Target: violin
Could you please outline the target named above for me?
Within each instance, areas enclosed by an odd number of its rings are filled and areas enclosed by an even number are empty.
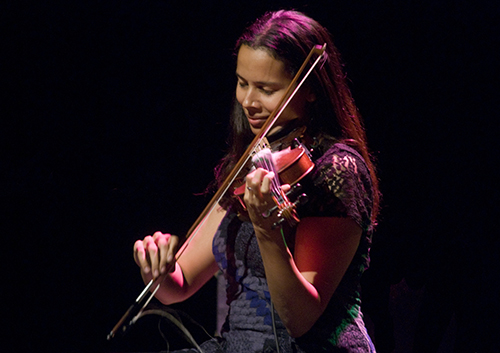
[[[295,202],[290,202],[290,195],[294,195],[301,187],[298,182],[313,170],[315,166],[306,147],[299,139],[303,137],[306,127],[301,127],[293,131],[284,138],[278,140],[270,144],[265,140],[252,157],[252,164],[254,168],[261,168],[273,172],[277,177],[272,180],[271,187],[271,195],[276,205],[262,214],[263,218],[268,218],[274,211],[278,210],[278,222],[272,225],[274,229],[287,221],[290,227],[295,227],[300,220],[295,209],[299,205],[307,202],[307,194],[302,194],[297,197]],[[238,180],[233,187],[233,196],[237,198],[245,211],[246,206],[242,198],[245,191],[245,184],[243,180]],[[284,193],[280,186],[283,184],[289,184],[291,187],[290,192]],[[272,145],[282,148],[277,150]],[[290,142],[286,140],[294,139]]]
[[[197,234],[197,230],[206,220],[208,215],[214,211],[223,197],[251,160],[257,166],[274,172],[280,178],[274,178],[276,183],[272,188],[272,193],[276,206],[265,212],[264,217],[268,217],[274,210],[278,210],[279,221],[274,226],[278,226],[286,220],[292,226],[296,225],[299,221],[296,211],[297,204],[304,202],[304,196],[298,198],[297,202],[290,202],[288,197],[282,190],[279,182],[295,185],[315,167],[304,147],[299,144],[294,148],[288,147],[278,153],[271,153],[266,136],[297,92],[310,74],[325,55],[326,43],[313,47],[294,77],[276,108],[268,118],[224,182],[188,231],[185,242],[180,248],[175,257],[177,261]],[[159,288],[165,275],[150,281],[107,336],[108,340],[112,339],[119,331],[123,333],[136,322]],[[313,55],[317,56],[305,75],[301,77]],[[242,194],[241,189],[244,185],[232,189],[235,195]],[[167,268],[166,274],[170,272],[171,268]]]

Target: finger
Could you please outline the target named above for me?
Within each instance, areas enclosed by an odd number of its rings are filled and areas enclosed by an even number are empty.
[[[169,247],[168,245],[170,238],[170,236],[166,237],[168,236],[163,235],[157,239],[157,243],[159,251],[159,269],[160,273],[162,273],[166,272],[166,268],[168,263],[169,263],[168,252]]]
[[[261,186],[263,179],[264,175],[265,175],[269,172],[261,168],[259,168],[248,175],[247,174],[246,180],[247,190],[257,195],[260,193]]]
[[[269,194],[271,189],[271,184],[273,179],[275,175],[274,172],[269,172],[264,175],[263,176],[262,184],[261,186],[261,190],[262,194]]]
[[[139,240],[137,240],[134,245],[134,259],[137,265],[146,273],[148,273],[150,269],[146,258],[146,253],[144,247],[143,241]]]
[[[154,241],[157,242],[158,239],[162,237],[167,237],[171,236],[169,234],[165,234],[159,231],[158,231],[154,233],[153,236],[152,235]]]
[[[166,266],[169,261],[168,256],[168,245],[171,235],[167,233],[165,234],[158,231],[153,234],[153,238],[157,246],[158,250],[158,269],[160,273],[164,273],[166,270]]]
[[[159,265],[158,256],[158,248],[152,236],[147,236],[144,240],[146,253],[151,267],[151,270],[153,277],[157,277],[159,274],[158,263]]]
[[[170,263],[175,264],[176,259],[175,256],[176,255],[179,244],[179,238],[176,236],[172,236],[170,239],[169,244],[168,242],[169,247],[167,255],[167,261]],[[172,266],[171,271],[175,270],[175,266]]]
[[[169,236],[168,241],[162,242],[162,245],[160,249],[161,254],[160,259],[160,272],[163,273],[167,272],[167,268],[171,272],[174,268],[175,258],[175,254],[177,250],[178,242],[178,236]]]
[[[254,170],[246,176],[245,181],[246,182],[245,195],[249,195],[251,191],[252,192],[255,192],[256,185],[257,185],[254,181],[256,170]]]

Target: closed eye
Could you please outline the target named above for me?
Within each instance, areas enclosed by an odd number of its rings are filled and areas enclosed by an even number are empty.
[[[258,88],[266,95],[271,95],[275,93],[276,91],[277,90],[262,88]]]
[[[280,89],[278,84],[273,82],[256,82],[254,83],[253,83],[256,87],[258,89],[262,92],[267,95],[270,95],[274,93]],[[249,85],[248,81],[241,76],[237,73],[236,74],[238,82],[238,86],[242,87],[246,87]]]

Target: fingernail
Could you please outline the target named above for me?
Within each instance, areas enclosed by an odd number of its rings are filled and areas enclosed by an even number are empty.
[[[154,273],[154,277],[157,277],[159,274],[158,270],[154,270],[153,275]]]
[[[161,268],[160,271],[163,275],[166,271],[166,267],[165,266]]]
[[[173,259],[173,255],[171,254],[170,253],[167,257],[167,262],[171,262]]]
[[[146,266],[145,268],[144,266],[144,270],[143,268],[144,273],[149,273],[150,272],[150,268]]]

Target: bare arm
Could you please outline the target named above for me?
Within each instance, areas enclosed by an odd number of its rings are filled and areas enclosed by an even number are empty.
[[[299,224],[297,231],[294,257],[286,248],[280,234],[258,229],[256,233],[263,260],[272,300],[289,333],[295,337],[301,336],[309,330],[324,311],[353,257],[358,246],[361,234],[361,228],[352,220],[348,218],[314,218],[304,218]]]
[[[218,270],[212,251],[212,240],[217,228],[225,214],[224,210],[218,208],[207,215],[205,219],[191,237],[192,241],[186,242],[178,253],[183,250],[176,263],[173,254],[176,254],[178,243],[178,237],[157,232],[153,235],[137,241],[134,246],[134,259],[141,269],[141,274],[145,283],[149,282],[152,278],[163,277],[160,288],[156,294],[157,298],[165,304],[169,304],[182,301],[188,298],[206,283]],[[173,271],[167,274],[166,270],[170,264],[174,264]]]
[[[268,179],[273,177],[264,171],[259,170],[247,178],[247,185],[251,187],[252,191],[246,190],[245,199],[255,230],[265,269],[272,300],[289,333],[295,337],[299,337],[308,331],[324,311],[350,263],[358,247],[362,232],[361,228],[350,218],[320,217],[305,218],[298,224],[295,243],[295,252],[292,256],[284,244],[280,230],[272,230],[268,220],[263,220],[261,216],[263,205],[270,202],[268,198],[269,184]]]

